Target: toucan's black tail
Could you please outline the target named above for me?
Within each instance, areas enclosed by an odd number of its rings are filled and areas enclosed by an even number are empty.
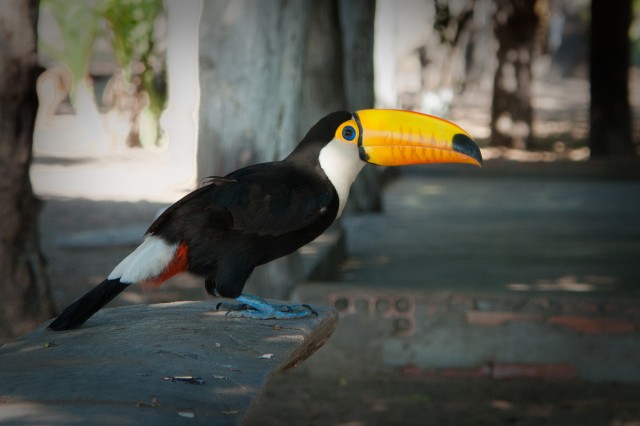
[[[76,328],[80,326],[100,309],[125,289],[129,285],[121,283],[118,278],[113,280],[106,279],[90,291],[75,302],[70,305],[47,327],[50,329],[56,331],[66,330]]]

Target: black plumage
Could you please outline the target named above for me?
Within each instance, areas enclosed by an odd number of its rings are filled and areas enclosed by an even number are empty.
[[[211,294],[229,298],[237,298],[255,267],[291,253],[319,236],[336,218],[339,206],[338,194],[319,164],[320,150],[332,139],[339,124],[350,118],[352,114],[338,111],[322,119],[314,126],[291,154],[285,160],[252,165],[235,171],[223,177],[210,177],[205,185],[190,193],[164,211],[147,230],[146,236],[158,237],[168,244],[183,245],[188,251],[186,270],[205,279],[205,288]],[[130,284],[122,283],[117,279],[108,279],[71,305],[48,327],[54,330],[76,328]]]
[[[242,293],[245,284],[255,267],[291,253],[316,238],[331,225],[344,208],[351,184],[366,162],[391,166],[435,162],[457,162],[480,166],[482,162],[481,152],[469,135],[457,125],[435,117],[409,111],[389,110],[361,110],[354,113],[340,112],[329,114],[314,125],[290,155],[283,160],[248,166],[221,177],[210,177],[203,186],[182,198],[159,216],[149,228],[142,243],[113,270],[106,280],[67,308],[49,327],[55,331],[78,327],[130,284],[139,283],[144,286],[158,286],[175,274],[187,271],[204,278],[205,288],[209,293],[235,299],[251,310],[227,314],[255,318],[301,318],[313,314],[303,306],[273,305],[264,300]]]
[[[63,330],[77,328],[129,286],[122,283],[118,280],[112,280],[106,279],[96,286],[86,294],[67,307],[47,328],[54,330]]]
[[[241,293],[246,281],[255,267],[291,253],[314,239],[330,226],[337,216],[339,200],[335,189],[320,167],[318,159],[320,151],[332,137],[338,125],[352,115],[343,112],[329,115],[313,127],[291,155],[281,161],[257,164],[237,170],[223,177],[211,177],[210,183],[192,192],[170,207],[152,224],[146,233],[159,236],[170,243],[185,242],[189,249],[188,271],[209,281],[208,287],[215,282],[215,293],[223,297],[235,298]]]

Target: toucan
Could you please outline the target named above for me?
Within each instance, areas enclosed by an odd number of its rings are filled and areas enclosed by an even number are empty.
[[[177,273],[188,272],[204,279],[206,291],[212,295],[236,300],[238,308],[229,310],[227,315],[236,317],[290,319],[313,315],[314,311],[303,305],[273,304],[261,298],[242,293],[243,288],[255,267],[291,253],[313,240],[329,227],[343,213],[351,184],[366,163],[389,166],[429,163],[464,163],[480,166],[482,162],[480,149],[467,132],[455,124],[440,118],[412,111],[397,110],[365,109],[353,113],[342,111],[331,113],[316,123],[288,157],[282,160],[247,166],[222,177],[211,177],[206,184],[188,194],[165,210],[149,227],[141,244],[118,264],[104,281],[65,309],[47,328],[58,331],[77,328],[132,283],[153,289]]]

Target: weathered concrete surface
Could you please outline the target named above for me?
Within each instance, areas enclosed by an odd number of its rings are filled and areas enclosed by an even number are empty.
[[[334,304],[342,319],[331,341],[305,367],[318,376],[330,374],[339,368],[342,374],[355,377],[398,368],[438,376],[502,378],[581,379],[596,381],[640,382],[640,301],[619,295],[557,294],[534,295],[525,293],[420,290],[404,287],[318,283],[303,285],[296,290],[295,298],[315,303]]]
[[[51,332],[43,326],[17,340],[0,346],[0,422],[4,425],[67,425],[71,424],[94,425],[114,424],[123,425],[237,424],[241,422],[255,398],[272,374],[294,366],[306,359],[327,341],[337,325],[336,310],[314,307],[319,316],[308,319],[280,321],[272,320],[261,321],[229,318],[215,308],[219,300],[201,302],[181,302],[151,305],[137,305],[100,311],[80,329],[63,332]],[[193,383],[176,382],[170,378],[194,377]]]
[[[604,164],[564,165],[522,165],[519,176],[489,164],[485,168],[457,174],[452,168],[444,174],[431,173],[432,168],[414,168],[386,187],[384,215],[363,215],[344,218],[348,259],[342,266],[338,281],[299,286],[292,297],[310,303],[335,305],[342,318],[333,339],[304,367],[320,377],[329,373],[352,376],[392,368],[416,368],[431,372],[488,377],[503,375],[506,368],[520,377],[535,374],[540,378],[577,377],[591,380],[640,381],[640,290],[637,267],[640,256],[640,180],[605,174]],[[540,167],[547,170],[540,177],[533,172]]]

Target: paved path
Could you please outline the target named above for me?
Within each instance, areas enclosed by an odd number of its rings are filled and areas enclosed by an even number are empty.
[[[491,171],[483,176],[482,171],[435,173],[432,168],[411,169],[389,185],[385,193],[385,215],[352,216],[344,220],[349,255],[335,282],[305,284],[296,290],[295,298],[319,304],[332,304],[341,312],[342,322],[330,344],[307,367],[328,373],[324,366],[343,365],[345,373],[361,374],[391,367],[415,367],[454,375],[492,377],[584,378],[594,380],[640,381],[640,285],[637,263],[640,258],[640,181],[545,175],[529,176]]]
[[[479,172],[469,175],[439,176],[424,168],[415,168],[390,184],[385,193],[385,215],[352,217],[345,221],[350,257],[339,280],[345,282],[407,286],[423,289],[451,289],[468,288],[479,290],[593,292],[617,290],[640,296],[640,280],[637,267],[640,256],[640,180],[608,180],[504,176],[483,177]]]

